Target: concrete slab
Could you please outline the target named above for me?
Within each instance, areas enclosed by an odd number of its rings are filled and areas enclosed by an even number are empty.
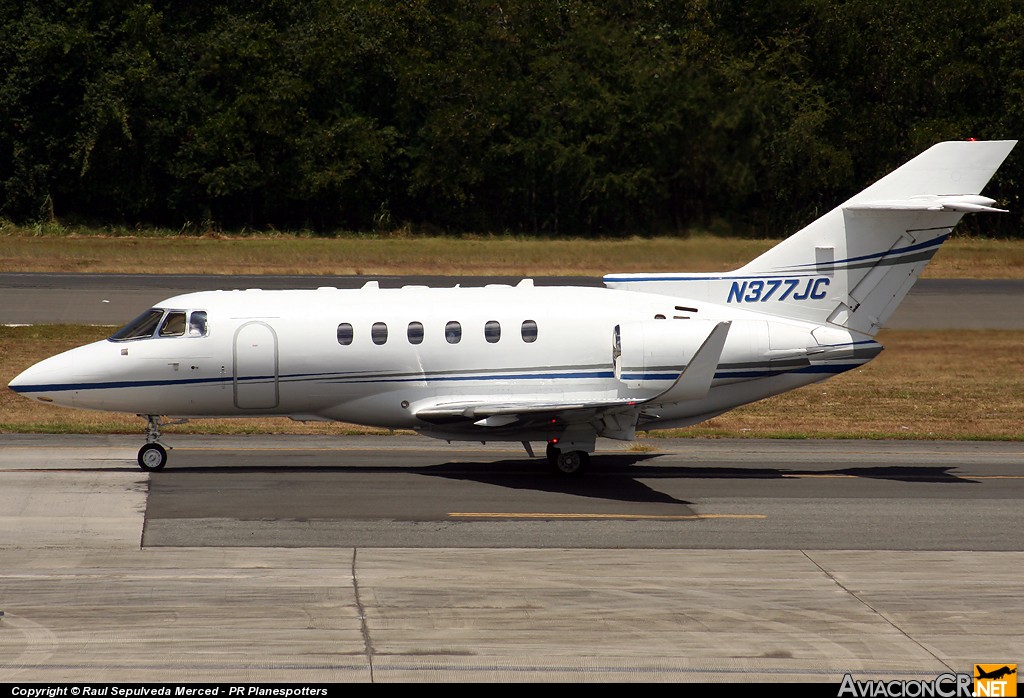
[[[50,470],[0,472],[0,548],[52,548],[69,549],[94,548],[139,548],[146,504],[148,476],[141,472],[118,472],[87,470],[69,472]]]
[[[945,671],[969,671],[974,662],[1013,661],[1024,653],[1016,619],[1024,589],[1024,553],[984,554],[985,567],[1005,570],[994,578],[962,573],[973,554],[766,551],[486,550],[371,549],[361,550],[206,549],[112,550],[108,551],[4,550],[0,580],[6,613],[0,624],[0,681],[356,682],[427,681],[809,681],[837,683],[846,671],[860,678],[931,678]]]
[[[5,615],[0,622],[0,681],[37,682],[354,682],[368,680],[369,674],[351,576],[351,551],[174,550],[155,552],[124,549],[105,553],[61,553],[51,550],[0,550],[4,565],[0,577]]]
[[[510,545],[486,548],[334,547],[330,548],[188,547],[140,548],[148,477],[102,451],[117,444],[97,444],[71,468],[30,454],[10,454],[7,439],[0,463],[0,682],[331,683],[386,682],[823,682],[837,685],[847,671],[859,680],[931,679],[943,672],[970,672],[974,663],[1019,663],[1024,656],[1019,620],[1024,609],[1024,551],[732,549],[530,548]],[[1018,445],[988,447],[980,459],[1008,469]],[[875,459],[881,447],[858,444],[858,450]],[[942,445],[926,444],[922,458],[941,453]],[[968,446],[949,446],[962,455]]]

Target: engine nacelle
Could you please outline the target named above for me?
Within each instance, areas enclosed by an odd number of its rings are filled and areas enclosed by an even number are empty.
[[[616,377],[632,389],[664,389],[678,377],[717,324],[707,320],[666,320],[625,323],[617,325],[613,342],[613,355]],[[818,346],[811,327],[766,321],[738,320],[732,322],[720,362],[721,379],[750,380],[809,367],[808,352]]]
[[[633,390],[664,386],[666,381],[674,381],[679,375],[714,328],[717,323],[708,321],[687,319],[683,320],[659,320],[624,323],[616,326],[613,342],[613,352],[615,376]]]

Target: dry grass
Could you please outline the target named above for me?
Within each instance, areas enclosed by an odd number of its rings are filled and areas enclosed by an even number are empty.
[[[599,275],[610,270],[662,269],[666,263],[695,270],[698,264],[712,271],[737,267],[769,246],[770,242],[712,238],[678,240],[670,238],[586,241],[507,238],[342,238],[328,239],[293,237],[245,238],[4,238],[0,271],[118,273],[134,270],[150,273],[381,275],[408,274],[506,275]],[[159,269],[152,266],[154,259],[161,259]]]
[[[1024,440],[1024,425],[1020,419],[1024,409],[1024,331],[884,331],[878,337],[887,350],[866,366],[823,382],[739,409],[688,430],[694,436],[743,436],[773,438],[859,438]]]
[[[1024,439],[1020,415],[1024,413],[1024,331],[935,332],[886,331],[879,338],[888,350],[862,369],[734,411],[696,427],[666,433],[673,436],[793,438],[1005,439]],[[72,410],[40,404],[4,390],[0,393],[0,432],[85,433],[142,433],[143,421],[134,416]],[[53,326],[0,327],[0,380],[4,386],[25,367],[55,352],[107,336],[111,328]],[[320,434],[387,433],[348,425],[319,423],[305,425],[285,419],[204,420],[167,429],[171,432],[202,433],[281,433]]]
[[[313,238],[294,235],[236,237],[220,236],[101,236],[95,234],[33,237],[23,230],[0,226],[0,272],[176,273],[239,274],[390,275],[401,274],[492,275],[530,276],[557,275],[599,276],[611,272],[664,271],[723,271],[738,268],[778,242],[774,240],[749,240],[699,235],[686,238],[632,238],[621,240],[548,239],[495,236],[448,238],[408,236]],[[953,239],[944,246],[924,274],[933,278],[1021,278],[1024,274],[1024,241]]]

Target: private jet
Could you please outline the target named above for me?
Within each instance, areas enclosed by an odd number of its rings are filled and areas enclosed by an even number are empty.
[[[381,287],[372,280],[359,289],[225,290],[174,296],[145,311],[107,339],[61,353],[27,369],[10,383],[10,389],[34,400],[68,407],[132,413],[147,419],[145,443],[137,453],[140,468],[161,470],[169,459],[160,429],[169,423],[200,418],[285,416],[297,420],[327,420],[406,430],[445,440],[521,442],[532,458],[534,442],[546,444],[546,457],[560,474],[583,472],[599,437],[630,441],[641,431],[688,427],[749,403],[827,379],[865,364],[883,350],[874,338],[964,214],[1001,211],[981,191],[1017,141],[961,141],[935,145],[739,269],[720,273],[623,273],[604,276],[604,288],[534,286],[532,281],[475,288]]]

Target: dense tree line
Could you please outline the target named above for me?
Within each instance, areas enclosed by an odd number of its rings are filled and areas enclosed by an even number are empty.
[[[127,0],[0,0],[0,216],[23,222],[52,216],[97,222],[368,230],[407,225],[432,230],[594,235],[678,232],[695,226],[773,235],[804,223],[939,139],[1019,137],[1024,119],[1024,7],[1020,0],[847,0],[602,0],[408,0],[208,0],[204,3]],[[991,190],[1016,211],[997,222],[1008,235],[1022,230],[1024,157],[1014,154]]]

